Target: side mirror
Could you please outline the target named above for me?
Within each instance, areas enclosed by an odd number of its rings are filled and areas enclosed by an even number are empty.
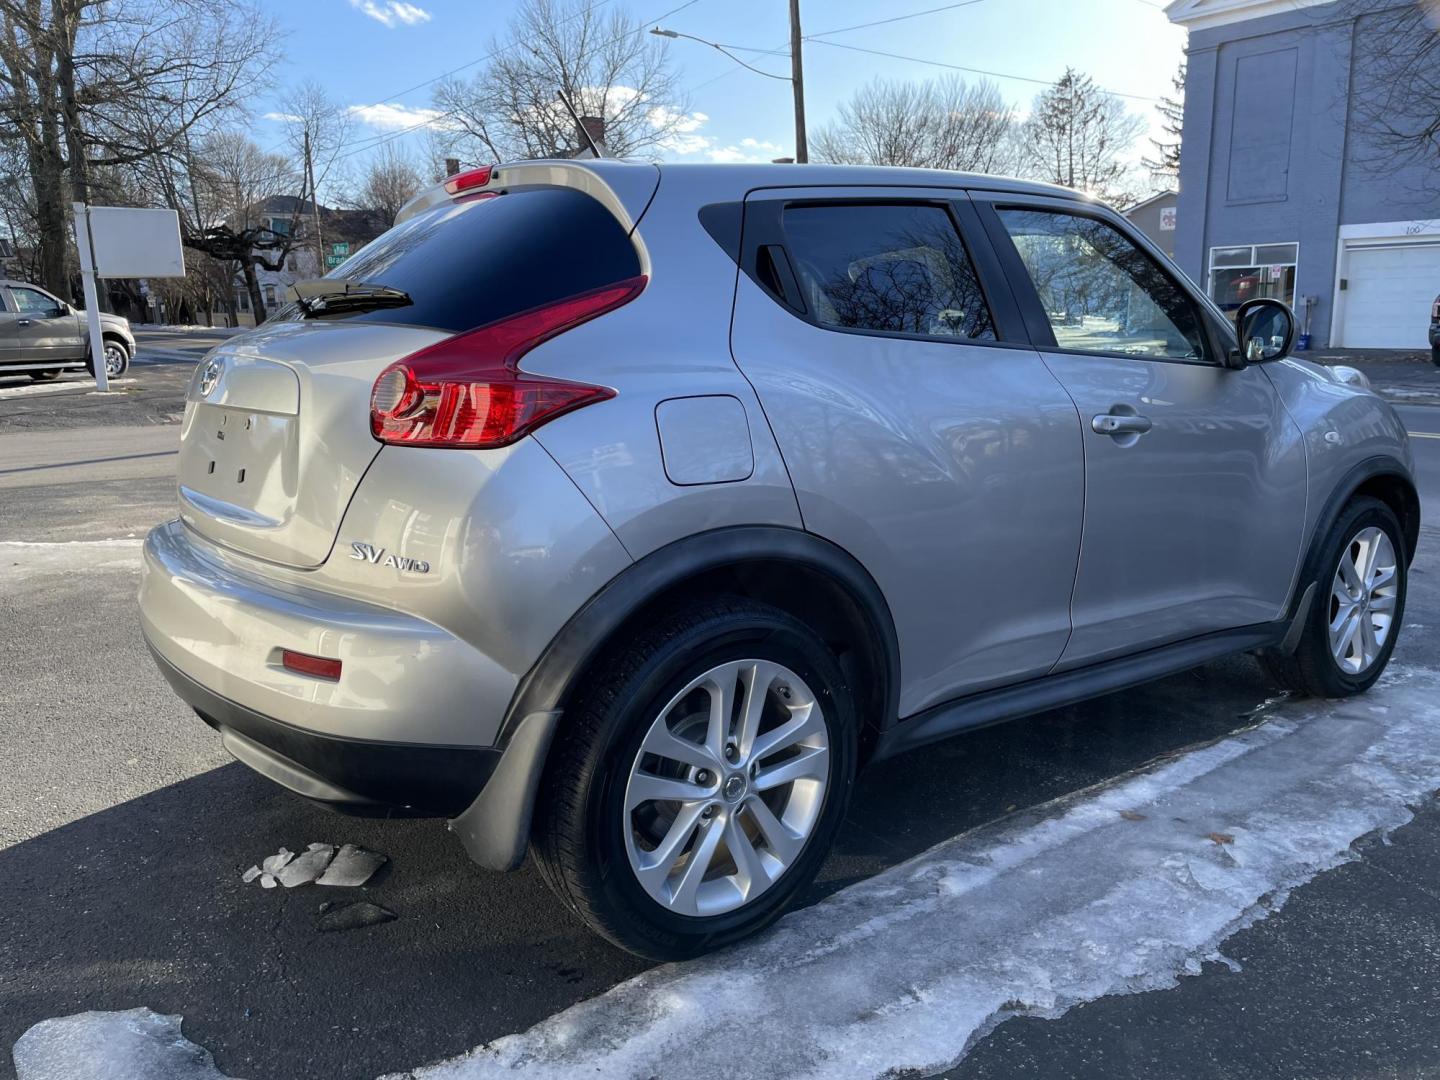
[[[1280,301],[1269,298],[1255,298],[1242,304],[1236,312],[1236,327],[1239,345],[1237,366],[1283,359],[1290,354],[1296,337],[1296,323],[1290,308]]]

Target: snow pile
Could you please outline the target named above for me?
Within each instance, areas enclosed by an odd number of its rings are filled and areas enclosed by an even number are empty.
[[[1408,822],[1412,806],[1440,785],[1440,673],[1395,670],[1370,695],[1349,701],[1282,704],[1262,724],[1112,782],[965,834],[786,919],[760,938],[700,961],[657,968],[533,1027],[409,1076],[414,1080],[482,1080],[519,1073],[538,1078],[623,1077],[696,1080],[754,1074],[788,1077],[865,1078],[944,1069],[959,1060],[973,1042],[1011,1015],[1057,1016],[1076,1004],[1106,995],[1166,988],[1219,954],[1225,938],[1282,905],[1290,889],[1351,858],[1355,839]],[[20,1080],[155,1077],[165,1080],[216,1080],[208,1055],[179,1038],[177,1019],[139,1010],[45,1022],[27,1032],[15,1049]]]
[[[338,851],[333,844],[311,843],[304,852],[297,855],[285,847],[244,872],[241,879],[247,884],[258,879],[262,887],[268,889],[281,885],[288,888],[314,883],[323,886],[357,887],[365,884],[374,873],[388,861],[388,857],[349,843],[342,844]]]
[[[768,1076],[869,1078],[906,1071],[936,1072],[959,1061],[969,1045],[1011,1014],[1055,1017],[1074,1005],[1106,995],[1165,988],[1219,955],[1220,942],[1283,903],[1287,891],[1351,857],[1350,844],[1367,833],[1401,826],[1440,779],[1440,676],[1395,670],[1372,694],[1355,700],[1282,705],[1268,722],[1119,781],[953,839],[900,866],[788,917],[761,939],[699,961],[656,969],[521,1033],[410,1075],[418,1080],[482,1080],[518,1072],[532,1077],[654,1077],[695,1079],[734,1075],[739,1062],[763,1061]]]

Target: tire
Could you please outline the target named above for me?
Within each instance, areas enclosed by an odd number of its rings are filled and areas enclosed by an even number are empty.
[[[1440,347],[1434,346],[1432,344],[1431,352],[1432,362],[1438,367],[1440,367]]]
[[[107,378],[112,379],[123,376],[128,370],[130,362],[130,351],[121,338],[106,336],[103,341]],[[87,356],[86,367],[92,378],[95,374],[93,359]]]
[[[1357,497],[1346,505],[1325,540],[1314,578],[1316,593],[1294,654],[1286,657],[1273,651],[1261,655],[1265,667],[1283,688],[1308,696],[1332,698],[1348,697],[1367,691],[1382,674],[1393,652],[1404,615],[1408,573],[1402,532],[1397,517],[1387,504],[1370,497]],[[1338,594],[1347,586],[1339,579],[1342,557],[1353,566],[1357,558],[1362,562],[1369,550],[1377,551],[1376,568],[1363,591],[1368,603],[1355,612],[1354,620],[1360,631],[1342,659],[1337,653],[1331,631],[1332,623],[1341,626],[1341,639],[1350,624],[1338,622],[1343,609]],[[1368,663],[1359,655],[1366,622],[1378,639],[1380,631],[1379,616],[1389,617],[1383,636]],[[1393,578],[1386,579],[1382,571],[1387,543],[1393,563]],[[1368,545],[1363,538],[1373,538]]]
[[[533,836],[536,863],[547,885],[593,929],[630,953],[659,961],[695,956],[748,936],[773,922],[814,878],[842,822],[855,779],[858,725],[852,696],[830,651],[805,625],[777,608],[747,599],[705,598],[656,620],[639,636],[601,656],[567,713],[538,795]],[[702,766],[721,760],[702,746],[720,731],[709,722],[714,686],[730,681],[742,712],[747,680],[767,685],[753,757],[719,738],[731,758],[712,771]],[[685,801],[631,800],[655,781],[656,773],[701,795]],[[816,777],[759,790],[778,765],[814,771]],[[690,764],[648,752],[655,745],[674,753],[679,739],[695,740],[681,754]],[[783,744],[786,732],[808,732],[788,749],[765,750],[765,742]],[[754,859],[730,853],[732,829],[739,837],[737,848]],[[784,833],[766,833],[766,814],[772,831],[783,818]],[[709,865],[704,878],[683,871]],[[647,860],[661,867],[641,878]],[[739,739],[743,721],[733,721]]]
[[[40,383],[49,382],[58,378],[62,373],[62,369],[53,369],[42,371],[34,371],[26,373],[33,382]]]

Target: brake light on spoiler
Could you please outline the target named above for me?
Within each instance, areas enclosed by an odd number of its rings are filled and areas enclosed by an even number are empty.
[[[564,413],[616,396],[610,388],[520,372],[518,362],[532,348],[632,300],[642,292],[648,279],[642,275],[510,316],[429,346],[390,365],[377,379],[371,395],[371,430],[382,444],[479,449],[505,447]]]

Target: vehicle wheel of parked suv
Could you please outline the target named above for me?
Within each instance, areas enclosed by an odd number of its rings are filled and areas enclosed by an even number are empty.
[[[1375,498],[1361,497],[1349,502],[1327,537],[1317,578],[1318,589],[1294,656],[1264,655],[1267,670],[1287,689],[1312,696],[1340,697],[1363,693],[1380,677],[1390,658],[1403,617],[1406,589],[1404,543],[1399,522],[1390,507]]]
[[[1432,345],[1432,362],[1438,367],[1440,367],[1440,348],[1434,347]]]
[[[124,374],[128,369],[130,361],[130,354],[123,342],[117,339],[106,337],[104,341],[103,352],[107,378],[116,378]],[[93,377],[94,373],[93,361],[87,359],[87,369]]]
[[[599,661],[561,729],[537,801],[534,850],[544,880],[593,928],[622,947],[655,960],[688,957],[744,937],[777,918],[817,871],[844,816],[856,768],[857,716],[842,674],[827,646],[800,622],[775,607],[739,598],[720,598],[673,613]]]
[[[33,371],[28,373],[30,379],[34,382],[47,382],[52,381],[59,377],[62,372],[60,368],[42,371]]]

